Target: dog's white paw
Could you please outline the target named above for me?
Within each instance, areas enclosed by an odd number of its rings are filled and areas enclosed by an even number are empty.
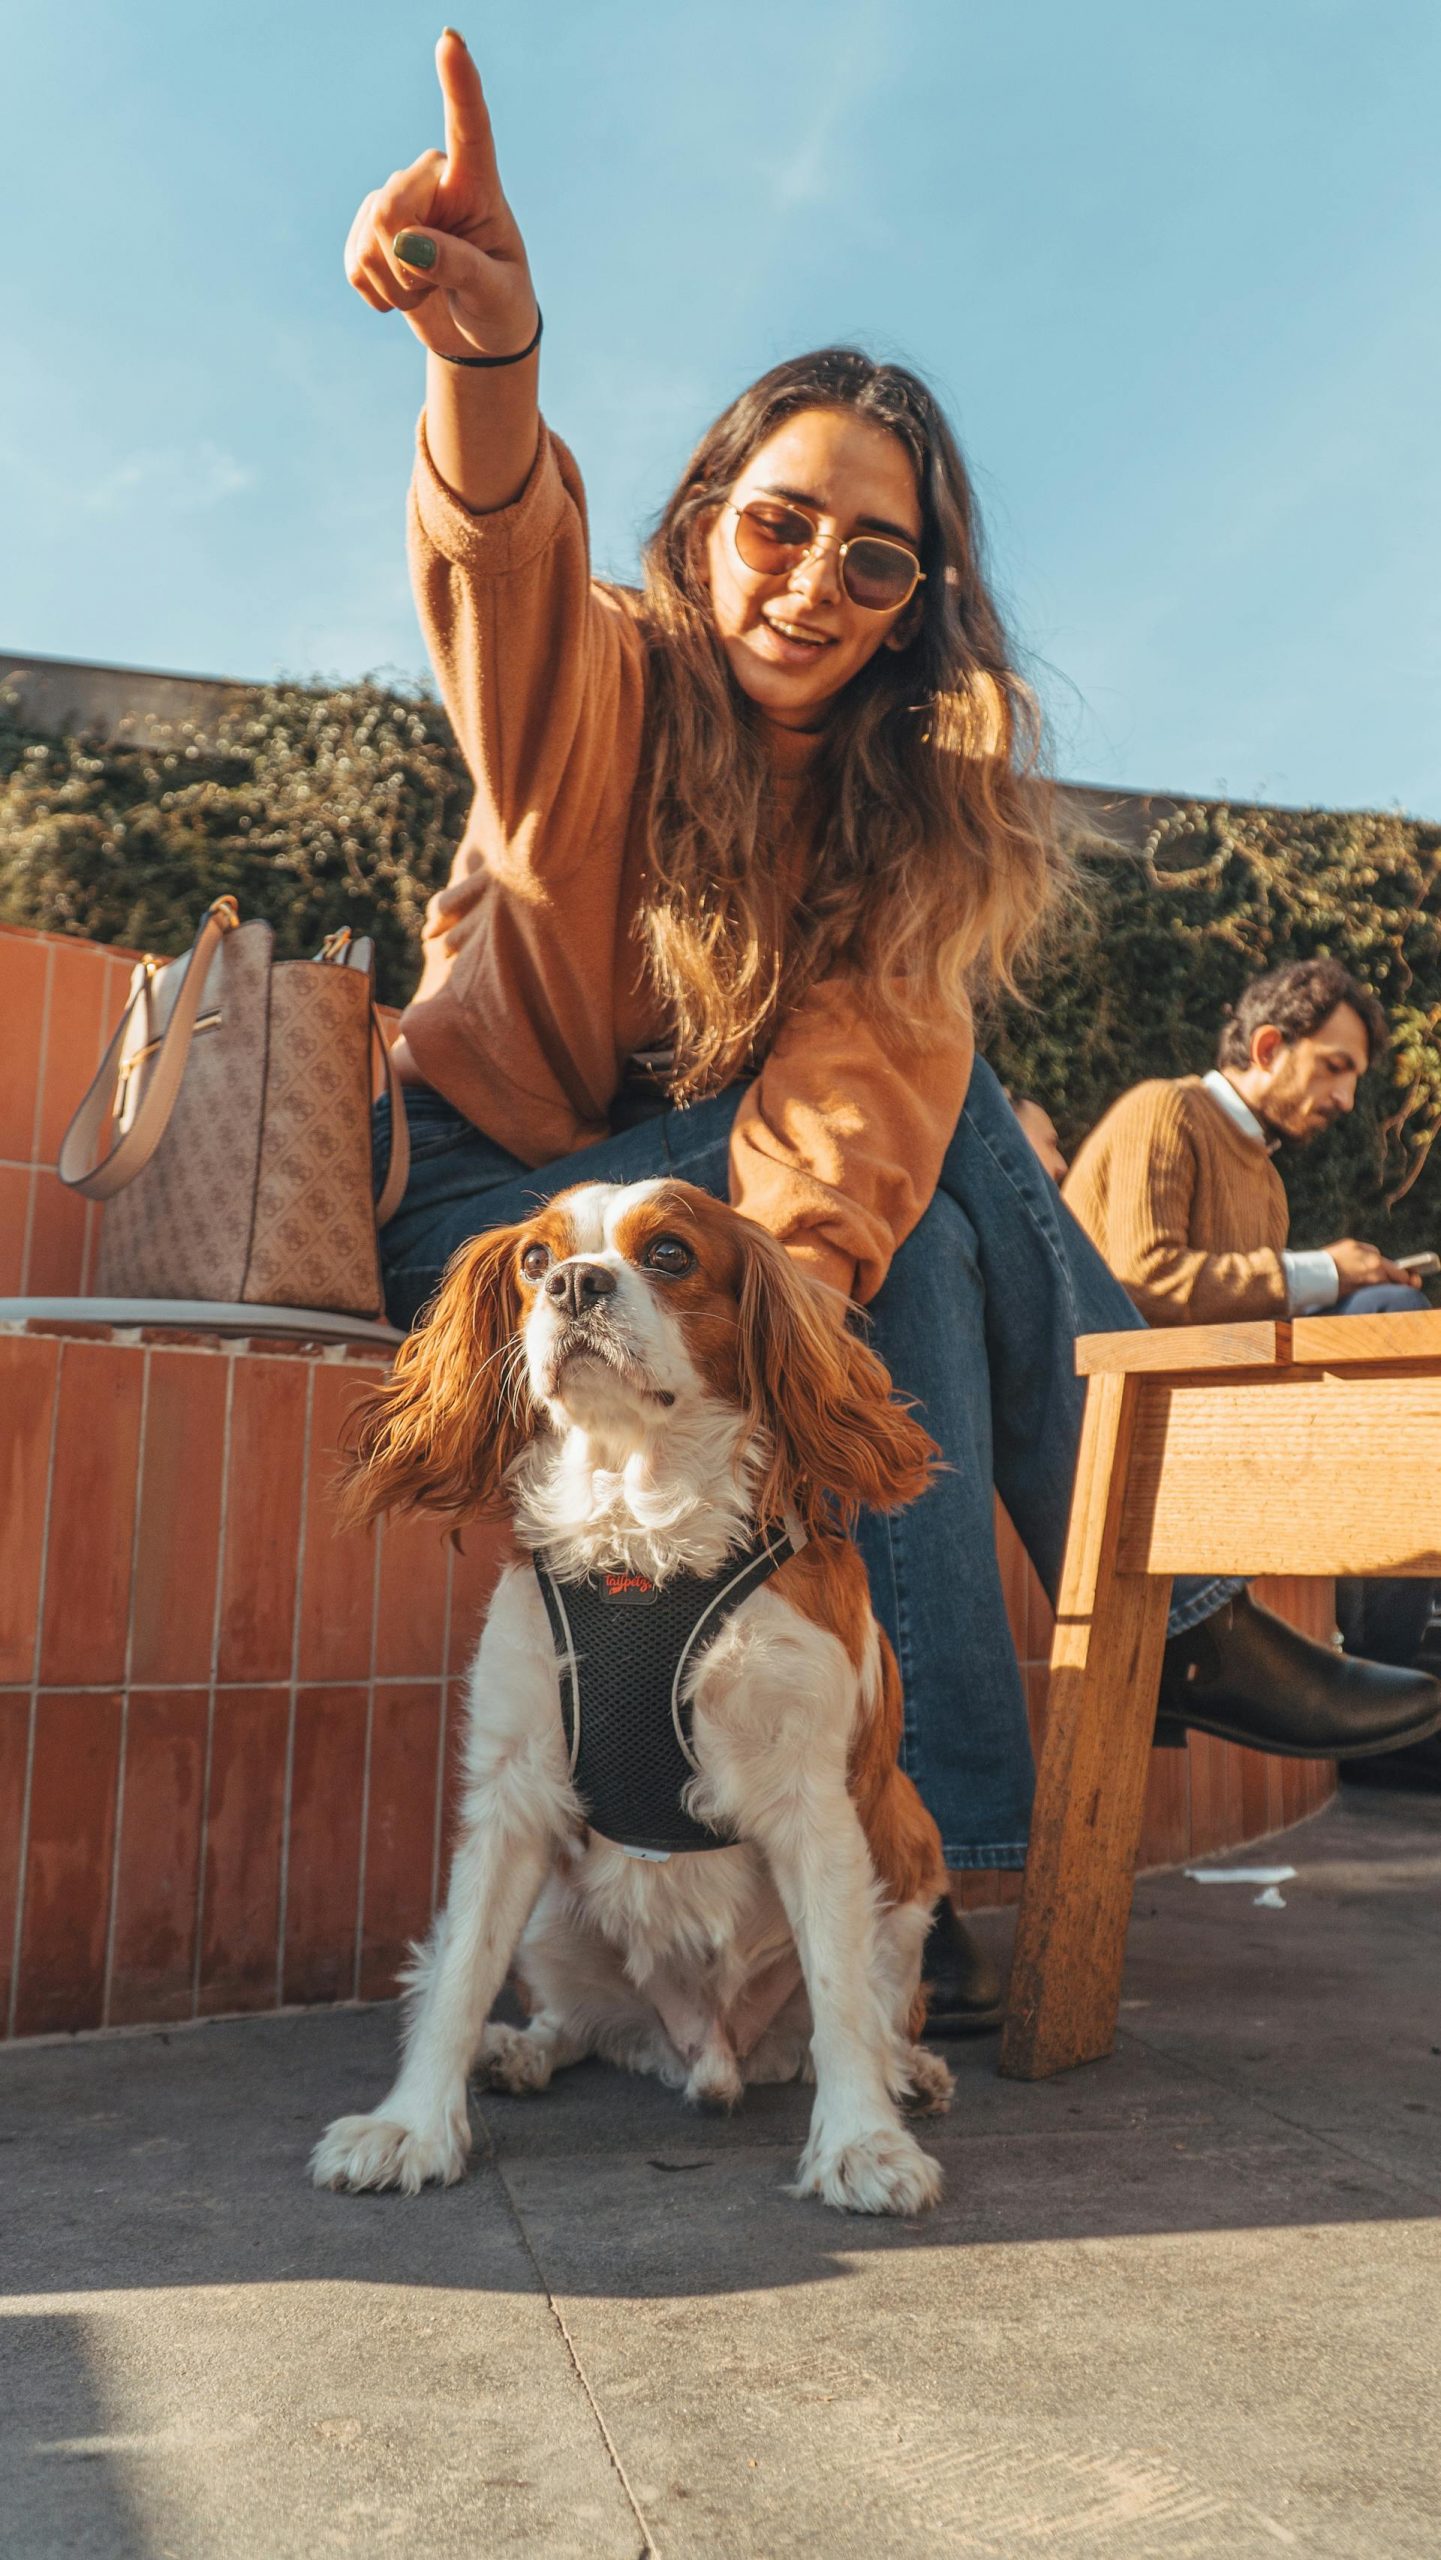
[[[838,2210],[858,2213],[910,2215],[934,2206],[942,2189],[942,2173],[939,2165],[900,2124],[879,2126],[840,2144],[812,2139],[803,2155],[791,2193],[801,2196],[816,2195]]]
[[[490,2024],[483,2033],[479,2066],[490,2086],[515,2095],[540,2092],[549,2086],[554,2068],[554,2051],[548,2039],[506,2024]]]
[[[905,2078],[909,2094],[906,2102],[910,2112],[927,2115],[943,2113],[949,2108],[955,2087],[954,2077],[941,2057],[921,2046],[911,2046],[906,2055]]]
[[[341,2117],[331,2123],[311,2154],[311,2176],[318,2187],[356,2191],[397,2188],[408,2194],[417,2194],[426,2183],[453,2184],[465,2174],[470,2143],[468,2122],[454,2120],[420,2130],[382,2113]]]

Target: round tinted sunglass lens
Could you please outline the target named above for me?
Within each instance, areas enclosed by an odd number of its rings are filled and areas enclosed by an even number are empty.
[[[752,504],[735,511],[735,542],[743,563],[763,574],[773,574],[793,566],[814,540],[814,529],[808,520],[786,506]]]
[[[847,548],[844,565],[844,585],[853,602],[868,610],[894,609],[907,601],[918,580],[918,568],[911,554],[900,545],[877,538],[855,538]]]

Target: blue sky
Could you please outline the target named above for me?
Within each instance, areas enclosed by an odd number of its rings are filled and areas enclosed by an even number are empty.
[[[871,0],[730,0],[719,12],[669,0],[500,0],[458,16],[487,81],[507,186],[526,233],[547,319],[543,399],[588,473],[597,565],[621,577],[698,430],[747,378],[799,347],[850,337],[920,365],[950,403],[976,478],[1017,650],[1044,694],[1060,770],[1078,780],[1441,813],[1441,195],[1436,149],[1441,10],[1426,0]],[[8,250],[0,370],[0,648],[251,677],[419,670],[424,661],[404,578],[401,503],[422,366],[404,324],[372,315],[344,285],[340,249],[359,196],[440,136],[432,51],[442,14],[413,0],[0,0],[0,169]]]

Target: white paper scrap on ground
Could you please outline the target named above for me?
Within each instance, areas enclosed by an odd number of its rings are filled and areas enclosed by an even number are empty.
[[[1254,1907],[1270,1909],[1286,1909],[1285,1898],[1274,1884],[1254,1897]]]
[[[1296,1876],[1295,1866],[1285,1865],[1268,1867],[1252,1866],[1205,1870],[1188,1869],[1183,1872],[1189,1879],[1204,1883],[1249,1884],[1272,1888]]]

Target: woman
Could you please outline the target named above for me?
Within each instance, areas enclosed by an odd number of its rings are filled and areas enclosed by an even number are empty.
[[[365,200],[349,237],[346,272],[375,309],[403,311],[429,357],[411,516],[412,575],[437,677],[476,784],[475,810],[449,885],[431,905],[423,975],[397,1050],[415,1159],[408,1196],[384,1237],[390,1312],[413,1322],[457,1244],[570,1183],[674,1172],[726,1197],[770,1229],[821,1282],[866,1306],[876,1347],[943,1447],[948,1469],[910,1513],[862,1526],[877,1609],[898,1648],[907,1698],[907,1759],[957,1868],[1021,1863],[1032,1782],[1027,1725],[991,1535],[994,1481],[1049,1588],[1059,1568],[1079,1424],[1074,1334],[1138,1321],[1057,1200],[987,1068],[973,1062],[967,981],[1010,975],[1054,895],[1061,866],[1029,768],[1036,726],[981,573],[971,493],[959,454],[932,397],[911,374],[838,349],[778,367],[738,399],[701,442],[648,547],[642,595],[591,584],[579,476],[536,408],[540,316],[519,232],[502,192],[479,77],[458,34],[438,47],[447,141]],[[940,2017],[959,2027],[993,2020],[998,1987],[943,1906]],[[1177,1628],[1212,1617],[1234,1586],[1178,1592]]]

